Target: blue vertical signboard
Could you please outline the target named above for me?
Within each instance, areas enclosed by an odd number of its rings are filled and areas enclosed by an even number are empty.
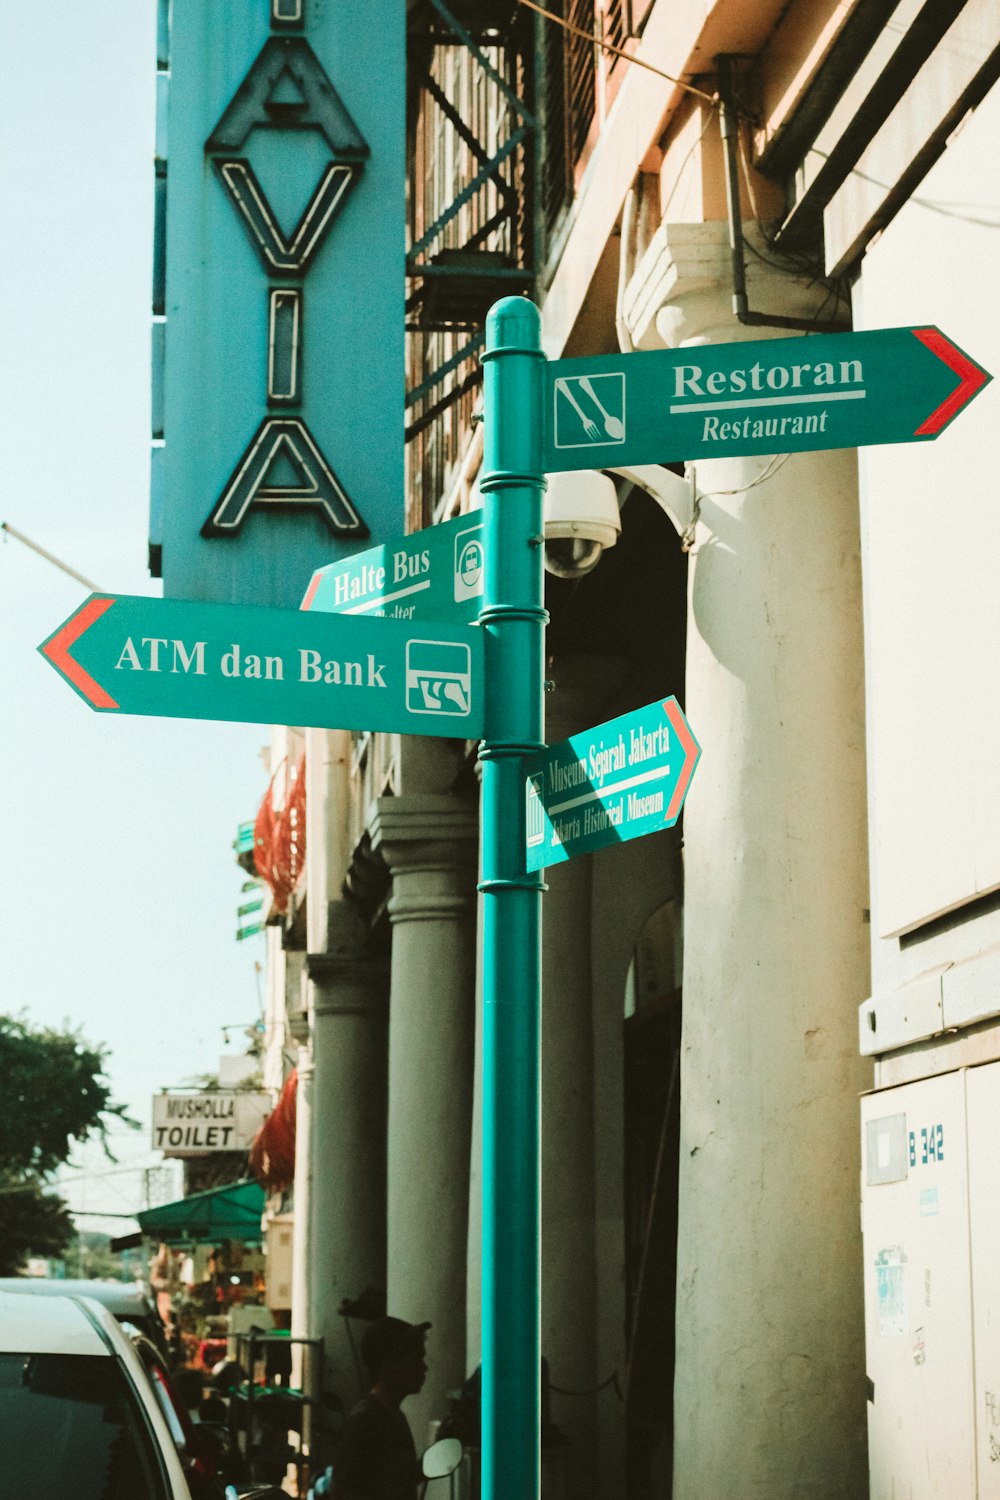
[[[363,0],[172,0],[168,44],[159,43],[160,84],[167,101],[158,118],[158,268],[166,266],[161,323],[154,325],[155,430],[164,441],[154,460],[151,556],[159,560],[168,597],[296,608],[313,571],[398,534],[403,527],[403,412],[405,109],[405,0],[379,6],[378,25]]]

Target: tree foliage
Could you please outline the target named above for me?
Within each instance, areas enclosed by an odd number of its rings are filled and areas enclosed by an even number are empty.
[[[73,1238],[73,1225],[66,1205],[57,1195],[45,1191],[45,1176],[67,1161],[74,1143],[98,1137],[107,1151],[107,1124],[112,1117],[131,1125],[123,1105],[113,1102],[105,1075],[106,1049],[89,1045],[76,1031],[31,1026],[22,1016],[0,1015],[0,1274],[13,1274],[29,1254],[52,1255],[60,1253]]]
[[[0,1275],[9,1276],[17,1274],[29,1255],[46,1256],[60,1256],[74,1239],[74,1227],[66,1203],[55,1194],[45,1192],[42,1183],[35,1177],[24,1177],[19,1180],[0,1179]]]
[[[83,1142],[96,1135],[106,1142],[106,1123],[108,1116],[126,1120],[125,1106],[113,1103],[104,1073],[107,1049],[87,1045],[78,1032],[32,1027],[21,1017],[0,1015],[0,1165],[5,1172],[49,1173],[68,1159],[73,1142]]]

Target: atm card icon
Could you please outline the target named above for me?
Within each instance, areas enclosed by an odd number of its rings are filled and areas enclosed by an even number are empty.
[[[471,710],[471,650],[463,644],[430,640],[409,640],[406,651],[406,706],[409,713],[468,716]]]

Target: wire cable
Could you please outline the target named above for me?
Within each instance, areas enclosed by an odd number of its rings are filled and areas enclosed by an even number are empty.
[[[714,108],[719,108],[719,96],[710,94],[667,73],[639,57],[603,40],[596,32],[590,32],[561,16],[544,8],[534,0],[518,0],[518,4],[522,5],[596,46],[603,51],[624,59],[646,70],[705,101]]]
[[[13,537],[23,545],[81,584],[93,593],[103,592],[98,585],[90,580],[4,520],[0,524],[0,528],[5,534]]]

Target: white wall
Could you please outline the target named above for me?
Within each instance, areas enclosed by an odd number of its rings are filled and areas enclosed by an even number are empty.
[[[891,988],[932,964],[961,957],[1000,935],[994,923],[956,940],[901,950],[896,936],[1000,886],[1000,824],[997,773],[1000,762],[1000,506],[996,440],[1000,425],[999,382],[987,388],[934,442],[867,448],[860,452],[871,822],[874,988]],[[1000,230],[1000,89],[993,90],[867,255],[855,297],[856,328],[935,325],[988,370],[1000,371],[1000,301],[996,288]]]

